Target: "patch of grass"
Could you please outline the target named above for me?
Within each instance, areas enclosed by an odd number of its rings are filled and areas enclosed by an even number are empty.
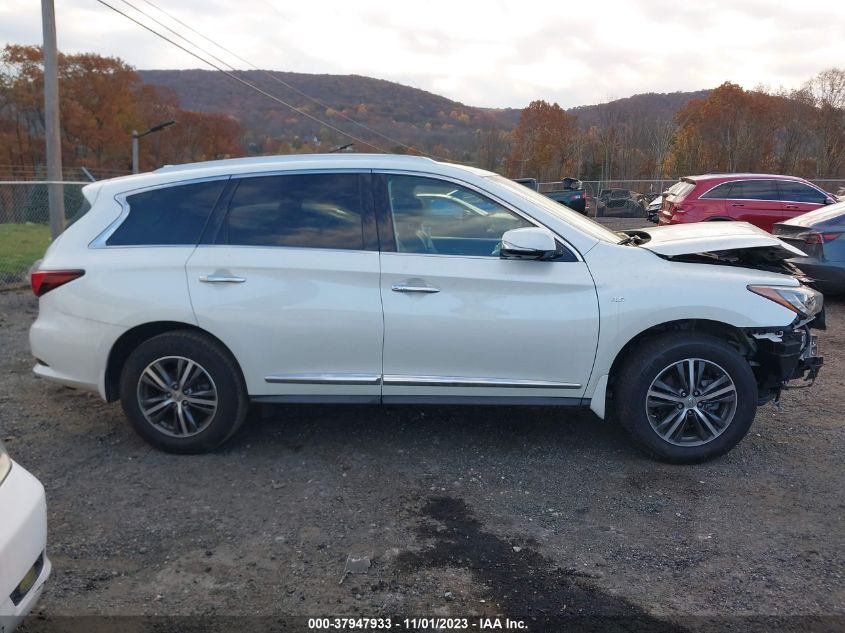
[[[50,241],[50,232],[48,226],[39,224],[0,224],[0,283],[17,279],[25,280],[30,266],[43,255]]]

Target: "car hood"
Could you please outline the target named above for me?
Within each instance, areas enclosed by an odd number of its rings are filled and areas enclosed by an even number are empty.
[[[664,257],[673,258],[680,256],[704,254],[741,256],[745,252],[769,261],[806,256],[803,251],[779,239],[759,228],[744,222],[724,221],[726,222],[707,222],[662,226],[626,231],[626,234],[640,237],[639,247],[653,252]]]

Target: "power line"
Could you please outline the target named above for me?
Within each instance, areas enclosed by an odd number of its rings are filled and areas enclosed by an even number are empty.
[[[232,79],[298,113],[303,116],[312,120],[357,142],[370,147],[382,153],[388,153],[381,147],[343,130],[289,103],[253,84],[224,69],[171,39],[103,0],[96,1],[128,19],[157,36],[172,44],[197,59],[221,72]]]
[[[253,63],[200,32],[191,26],[160,7],[150,0],[141,0],[146,4],[152,7],[170,19],[184,27],[251,68],[261,73],[306,99],[326,109],[332,107],[316,98],[311,96],[268,71],[260,68]],[[351,123],[394,144],[415,152],[426,154],[423,150],[402,142],[372,128],[338,111],[338,116]],[[123,0],[127,4],[136,10],[214,58],[231,67],[232,65],[222,61],[212,55],[169,27],[163,24],[151,16]],[[267,5],[275,9],[271,4]]]

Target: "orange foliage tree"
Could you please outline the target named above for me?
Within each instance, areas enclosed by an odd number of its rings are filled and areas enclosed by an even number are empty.
[[[705,99],[693,100],[677,113],[677,132],[673,141],[672,162],[677,173],[695,173],[706,171],[743,172],[761,172],[774,171],[819,178],[840,176],[845,164],[845,70],[831,69],[821,73],[802,88],[788,93],[770,93],[761,89],[748,91],[735,84],[726,82],[711,92]]]
[[[576,173],[580,166],[573,163],[571,150],[574,146],[574,141],[579,133],[575,116],[566,112],[556,103],[551,104],[545,101],[536,100],[523,110],[513,136],[513,149],[509,158],[509,172],[511,176],[528,176],[547,181],[556,180],[570,173]]]
[[[222,114],[193,112],[181,109],[173,95],[142,82],[134,69],[119,59],[85,53],[59,56],[59,81],[63,163],[68,168],[84,166],[101,175],[129,171],[131,161],[131,135],[133,130],[144,131],[154,124],[175,119],[178,125],[141,141],[140,161],[142,169],[150,169],[162,164],[243,155],[241,144],[242,130],[236,120]],[[0,53],[0,170],[15,173],[37,174],[44,162],[43,87],[42,53],[39,47],[8,45]]]

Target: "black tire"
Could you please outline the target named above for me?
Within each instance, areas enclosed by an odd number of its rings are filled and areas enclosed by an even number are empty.
[[[235,433],[244,421],[249,407],[248,395],[242,374],[232,355],[218,343],[204,334],[189,330],[179,330],[158,335],[140,344],[128,357],[122,369],[120,383],[120,398],[123,409],[134,430],[155,447],[168,452],[186,454],[208,452],[220,445]],[[214,402],[213,410],[207,405],[198,406],[187,402],[190,389],[185,392],[177,388],[167,398],[179,397],[179,402],[165,406],[164,415],[169,417],[168,411],[172,411],[173,426],[168,431],[167,420],[156,424],[145,415],[140,400],[144,390],[161,390],[161,386],[146,379],[142,380],[142,375],[149,367],[166,368],[167,364],[155,366],[156,361],[173,364],[184,362],[180,367],[189,367],[187,360],[195,364],[193,372],[204,392],[196,391],[194,400],[198,402]],[[188,430],[182,416],[182,405],[189,411],[192,427]],[[175,411],[178,406],[178,419]]]
[[[756,379],[747,360],[723,340],[709,335],[677,332],[662,335],[646,340],[626,358],[617,377],[613,393],[613,406],[616,417],[638,447],[658,460],[678,464],[701,463],[723,455],[736,445],[747,433],[755,417],[758,395]],[[700,445],[679,445],[666,440],[653,428],[646,402],[652,384],[669,366],[687,359],[702,359],[724,371],[733,382],[735,389],[735,409],[720,434]],[[694,424],[696,411],[686,411]]]

